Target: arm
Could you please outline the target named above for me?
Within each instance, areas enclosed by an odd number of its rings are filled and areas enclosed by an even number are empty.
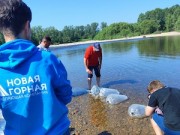
[[[154,107],[146,106],[145,111],[145,115],[147,116],[151,116],[154,112],[155,108]]]
[[[87,73],[91,74],[93,73],[89,70],[87,65],[88,61],[85,57],[84,60],[84,65]]]
[[[84,58],[84,65],[87,72],[88,69],[87,64],[87,60],[88,59]]]
[[[145,110],[145,114],[146,116],[150,116],[155,112],[159,114],[161,114],[162,111],[159,109],[158,111],[157,107],[158,109],[158,102],[159,104],[158,100],[157,95],[153,93],[154,94],[151,94],[148,104]]]
[[[101,69],[102,61],[102,56],[98,58],[99,64],[99,69]]]
[[[99,69],[101,69],[102,63],[102,50],[101,48],[99,59],[98,57],[99,65]]]

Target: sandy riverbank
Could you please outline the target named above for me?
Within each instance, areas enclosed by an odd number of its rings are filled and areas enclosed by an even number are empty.
[[[130,105],[135,103],[147,105],[147,99],[141,97],[147,97],[144,95],[140,95],[141,93],[135,94],[137,95],[132,94],[132,92],[124,90],[118,90],[129,97],[131,97],[126,101],[116,105],[110,105],[102,101],[101,99],[97,99],[92,96],[88,94],[77,97],[74,97],[72,101],[68,106],[69,110],[69,117],[71,121],[71,135],[155,135],[155,134],[150,124],[150,122],[149,118],[133,118],[128,115],[128,108]]]
[[[104,42],[119,41],[124,40],[135,39],[147,37],[148,38],[155,37],[170,36],[176,36],[180,35],[180,32],[172,31],[174,32],[168,32],[157,34],[142,35],[141,36],[129,37],[117,39],[107,40],[95,40],[80,42],[68,43],[56,45],[52,45],[49,47],[55,48],[53,47],[68,46],[78,45],[87,44],[91,44],[97,42],[101,43]]]

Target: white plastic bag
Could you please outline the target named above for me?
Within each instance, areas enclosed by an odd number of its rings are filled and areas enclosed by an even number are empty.
[[[107,103],[112,104],[117,104],[128,99],[129,98],[125,95],[113,94],[111,94],[107,96],[106,101]]]
[[[90,93],[91,94],[94,96],[98,96],[100,92],[100,88],[97,86],[95,85],[91,88]]]
[[[4,130],[6,122],[4,119],[0,119],[0,132]]]
[[[100,91],[99,96],[102,97],[106,97],[111,94],[119,94],[119,91],[115,89],[104,88],[100,88]]]
[[[128,114],[132,117],[137,118],[141,118],[145,117],[145,108],[146,106],[145,105],[137,104],[131,104],[133,105],[129,106],[128,110]]]
[[[88,92],[86,89],[82,88],[72,88],[72,96],[80,96],[81,95],[89,93]]]
[[[0,109],[0,135],[4,135],[4,132],[3,131],[5,127],[6,122],[3,117],[2,115],[2,111]]]

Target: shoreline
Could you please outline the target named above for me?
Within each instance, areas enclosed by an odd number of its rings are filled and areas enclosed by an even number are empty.
[[[50,48],[66,47],[69,46],[81,45],[86,44],[92,44],[96,42],[101,43],[115,41],[119,41],[132,39],[147,38],[159,37],[170,36],[180,36],[180,32],[174,31],[172,32],[166,32],[158,34],[151,34],[138,36],[132,37],[121,38],[117,39],[105,40],[94,40],[79,42],[68,43],[56,45],[51,45]]]

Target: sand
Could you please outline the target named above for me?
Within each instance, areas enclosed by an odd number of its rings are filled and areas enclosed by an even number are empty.
[[[156,37],[171,36],[179,36],[180,34],[180,32],[172,31],[174,32],[168,32],[157,34],[142,35],[141,36],[129,37],[117,39],[107,40],[95,40],[80,42],[68,43],[56,45],[52,45],[49,47],[53,48],[57,47],[72,46],[76,45],[91,44],[97,42],[101,43],[105,42],[118,41],[124,40],[135,39],[147,37],[148,38]]]
[[[141,104],[147,104],[147,99],[145,99],[133,96],[130,92],[121,91],[121,93],[126,94],[129,98],[129,99],[123,102],[116,105],[111,105],[107,103],[101,99],[97,98],[97,99],[92,96],[93,95],[88,94],[81,96],[77,97],[73,97],[73,98],[72,102],[68,105],[69,111],[69,117],[71,121],[71,135],[153,135],[155,134],[150,124],[149,118],[132,118],[128,113],[128,107],[132,104],[136,103]],[[140,97],[146,97],[144,95]]]

